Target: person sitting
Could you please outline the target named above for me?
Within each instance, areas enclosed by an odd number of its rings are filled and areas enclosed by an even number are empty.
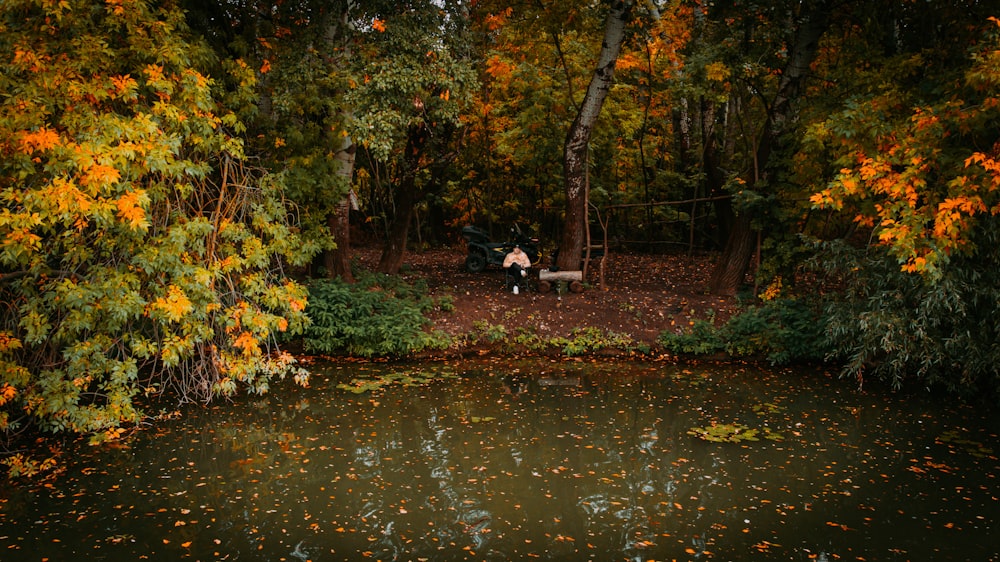
[[[531,261],[527,254],[517,244],[510,253],[506,255],[502,266],[506,271],[508,276],[508,280],[513,279],[513,283],[516,288],[527,275],[527,270],[531,265]]]

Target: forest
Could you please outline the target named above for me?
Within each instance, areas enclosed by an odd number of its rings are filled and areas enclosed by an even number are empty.
[[[640,252],[714,252],[710,293],[745,294],[748,279],[766,291],[746,299],[760,310],[793,310],[817,331],[805,344],[850,377],[940,389],[953,395],[997,395],[1000,371],[1000,22],[996,3],[973,0],[579,0],[161,0],[4,0],[0,17],[0,432],[7,441],[28,430],[108,436],[142,420],[141,401],[152,394],[202,402],[240,392],[265,392],[278,377],[308,378],[284,347],[314,327],[311,310],[330,293],[317,279],[353,283],[352,235],[381,244],[377,273],[398,274],[407,252],[457,242],[464,224],[499,234],[517,221],[560,249],[558,266],[570,270],[586,246],[606,242]]]

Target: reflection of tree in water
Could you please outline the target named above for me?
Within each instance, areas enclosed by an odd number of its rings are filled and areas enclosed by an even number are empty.
[[[734,559],[771,548],[781,555],[817,558],[820,551],[862,554],[882,522],[925,529],[957,521],[965,533],[997,511],[975,476],[996,473],[995,453],[983,451],[983,437],[952,430],[939,444],[925,435],[946,435],[946,421],[921,415],[916,405],[883,403],[847,392],[774,386],[775,376],[744,380],[714,371],[693,372],[656,365],[606,372],[600,364],[539,362],[522,392],[507,395],[503,375],[524,365],[488,368],[452,382],[409,388],[391,384],[374,393],[355,394],[330,387],[313,389],[284,404],[278,398],[252,398],[216,411],[196,411],[162,436],[137,434],[130,446],[109,453],[119,464],[91,474],[86,484],[108,498],[90,496],[87,508],[74,504],[77,525],[114,518],[116,545],[138,555],[219,552],[257,559],[357,559],[359,552],[381,560],[636,559],[690,559],[709,551],[714,559]],[[781,443],[706,443],[688,434],[688,429],[713,422],[770,425],[788,437]],[[985,463],[963,471],[952,466],[967,449],[985,455]],[[87,497],[64,481],[66,498]],[[878,501],[892,499],[893,510],[880,509]],[[957,489],[962,497],[939,501]]]

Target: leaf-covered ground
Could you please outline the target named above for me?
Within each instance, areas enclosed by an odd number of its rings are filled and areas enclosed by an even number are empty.
[[[522,327],[542,337],[568,337],[575,328],[592,327],[629,336],[637,343],[653,344],[663,330],[683,331],[697,319],[712,320],[717,323],[727,320],[737,309],[736,298],[709,295],[705,289],[715,261],[715,255],[661,255],[609,253],[605,265],[606,288],[600,286],[597,264],[589,271],[587,288],[581,293],[557,294],[555,290],[543,294],[535,290],[515,295],[504,289],[504,273],[494,266],[481,273],[469,273],[464,269],[465,249],[461,247],[407,253],[402,273],[409,279],[425,279],[433,296],[450,295],[455,310],[434,315],[435,327],[451,335],[468,334],[478,325],[503,326],[510,335]],[[373,268],[379,256],[377,249],[361,249],[358,254],[361,267]],[[537,288],[537,271],[533,271],[533,286]]]

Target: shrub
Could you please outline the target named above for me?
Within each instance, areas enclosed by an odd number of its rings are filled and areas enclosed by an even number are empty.
[[[398,277],[375,274],[361,274],[356,284],[348,284],[338,279],[314,281],[309,287],[309,304],[306,311],[312,321],[303,338],[306,351],[314,353],[337,354],[344,353],[366,357],[402,355],[426,349],[440,349],[450,345],[449,337],[439,332],[429,332],[424,328],[430,324],[426,314],[442,304],[426,296],[426,283],[420,282],[410,285]]]
[[[861,379],[868,376],[888,382],[898,389],[907,379],[928,386],[939,384],[952,391],[963,393],[1000,389],[997,366],[1000,362],[1000,323],[996,320],[1000,298],[1000,234],[996,224],[980,231],[976,241],[980,251],[976,257],[955,256],[941,266],[937,279],[901,272],[899,262],[883,248],[853,249],[842,243],[824,243],[819,262],[827,272],[842,278],[845,289],[838,298],[829,302],[826,313],[829,320],[827,334],[832,346],[831,357],[845,363],[841,374]]]
[[[630,336],[612,331],[605,332],[596,327],[574,328],[569,338],[553,338],[552,345],[562,346],[562,351],[568,356],[574,356],[606,349],[619,349],[625,351],[636,350],[634,342]]]
[[[829,348],[824,336],[824,321],[821,314],[819,301],[811,302],[804,299],[778,298],[750,308],[729,320],[724,326],[718,327],[704,320],[696,321],[690,331],[680,334],[665,332],[660,335],[659,341],[669,352],[701,355],[724,352],[736,357],[758,356],[765,357],[773,364],[785,364],[801,361],[821,360],[826,356]]]

